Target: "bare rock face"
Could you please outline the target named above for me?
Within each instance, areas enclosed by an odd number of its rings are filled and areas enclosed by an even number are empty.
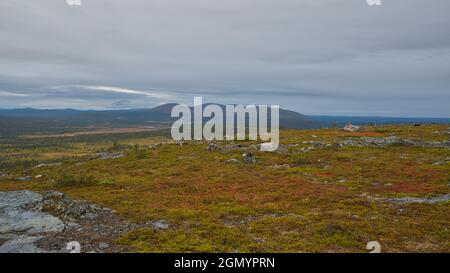
[[[22,191],[0,192],[0,210],[4,210],[10,208],[17,208],[30,204],[37,202],[39,202],[43,200],[43,196],[40,194],[31,191],[23,190]]]
[[[35,234],[43,232],[61,232],[65,226],[63,222],[57,218],[49,214],[39,211],[32,211],[25,209],[25,206],[44,200],[41,194],[40,194],[29,191],[15,191],[13,192],[0,192],[0,233],[20,232],[24,232],[28,234]]]
[[[0,253],[38,253],[47,252],[54,253],[69,252],[73,250],[68,244],[75,243],[80,247],[77,251],[86,253],[93,252],[119,252],[123,250],[122,246],[115,244],[116,239],[122,234],[136,229],[152,227],[157,230],[162,230],[170,228],[168,223],[164,220],[137,224],[119,218],[114,210],[94,204],[84,200],[73,200],[63,192],[49,191],[38,193],[24,190],[20,191],[0,192]]]
[[[36,234],[47,233],[55,233],[62,232],[65,228],[65,224],[59,219],[45,212],[37,210],[31,210],[26,207],[42,202],[44,197],[41,194],[29,191],[14,191],[10,192],[0,192],[0,239],[7,240],[0,248],[0,253],[5,252],[46,252],[33,244],[42,238],[42,236],[35,236]]]
[[[0,233],[20,232],[24,232],[28,234],[36,234],[46,232],[61,232],[64,230],[65,226],[63,222],[57,218],[49,214],[43,212],[37,211],[29,211],[21,209],[8,209],[0,213]]]

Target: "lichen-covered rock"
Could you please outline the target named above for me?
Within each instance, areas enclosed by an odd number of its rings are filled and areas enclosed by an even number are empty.
[[[388,202],[399,204],[418,203],[435,204],[440,203],[444,203],[450,201],[450,193],[446,195],[427,198],[408,197],[394,198],[387,199]]]
[[[257,162],[256,156],[252,153],[248,153],[243,155],[244,159],[244,162],[250,164],[258,163]]]
[[[208,146],[208,150],[215,150],[219,149],[219,147],[216,143],[212,142],[213,143],[209,143]]]
[[[169,224],[165,221],[164,220],[161,220],[157,221],[151,222],[151,226],[156,229],[165,229],[169,228]]]
[[[57,218],[49,214],[43,212],[37,211],[31,211],[20,208],[7,208],[0,212],[0,233],[24,232],[28,234],[33,234],[49,232],[61,232],[64,230],[65,226],[63,222]]]
[[[43,196],[41,194],[34,192],[26,190],[18,190],[20,191],[0,192],[0,212],[2,209],[9,208],[16,208],[31,204],[33,203],[40,202],[43,200]]]
[[[35,210],[28,210],[26,207],[43,201],[43,195],[29,191],[13,191],[11,192],[0,192],[0,233],[4,233],[25,232],[29,234],[33,234],[45,232],[61,232],[65,226],[63,222],[57,218],[47,213]]]
[[[13,191],[9,192],[0,192],[0,252],[15,253],[67,252],[66,245],[68,241],[74,240],[82,244],[84,253],[95,249],[94,243],[104,243],[100,246],[110,252],[114,247],[104,247],[108,244],[112,244],[114,240],[120,234],[139,227],[138,225],[132,225],[128,222],[120,220],[111,209],[101,207],[82,200],[73,200],[63,193],[54,191],[38,193],[30,191]],[[155,226],[162,228],[169,227],[165,222],[158,222]]]
[[[72,222],[76,220],[83,219],[92,219],[96,218],[99,212],[103,210],[103,209],[96,205],[87,202],[82,200],[73,200],[63,193],[53,191],[43,192],[43,199],[42,203],[36,203],[33,209],[40,210],[50,213],[60,218],[67,222]]]
[[[8,241],[2,245],[0,247],[0,253],[45,253],[49,251],[47,251],[36,246],[35,243],[43,238],[43,236],[15,236]]]

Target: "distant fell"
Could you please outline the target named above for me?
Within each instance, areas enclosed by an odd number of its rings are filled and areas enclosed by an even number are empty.
[[[99,127],[117,128],[141,126],[167,127],[178,118],[171,118],[171,110],[177,103],[169,103],[157,106],[153,108],[147,108],[116,110],[86,110],[64,109],[35,109],[31,108],[15,109],[0,109],[0,136],[36,133],[57,133],[71,132],[88,128]],[[321,126],[319,122],[314,121],[299,113],[284,109],[280,109],[280,127],[284,128],[303,129],[317,128]],[[224,104],[219,106],[225,108]]]

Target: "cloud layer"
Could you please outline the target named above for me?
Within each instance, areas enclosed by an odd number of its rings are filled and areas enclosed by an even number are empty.
[[[54,108],[120,108],[149,107],[166,102],[192,103],[194,95],[202,95],[206,101],[225,103],[256,103],[275,104],[307,114],[383,115],[392,116],[450,116],[450,23],[450,0],[385,0],[382,7],[369,7],[364,0],[148,0],[84,0],[81,7],[69,7],[64,0],[16,1],[0,1],[0,108],[25,107]]]

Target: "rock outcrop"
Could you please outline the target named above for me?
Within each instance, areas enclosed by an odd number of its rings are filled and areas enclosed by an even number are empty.
[[[116,235],[129,230],[133,225],[119,220],[111,209],[105,208],[83,201],[73,200],[63,193],[52,191],[38,193],[26,190],[19,191],[0,192],[0,253],[45,252],[68,252],[66,246],[69,238],[79,241],[85,251],[107,251],[106,245],[111,245],[105,241],[111,242]]]

